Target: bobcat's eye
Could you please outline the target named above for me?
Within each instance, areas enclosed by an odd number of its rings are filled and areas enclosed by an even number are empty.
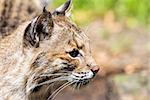
[[[76,57],[80,55],[79,51],[77,49],[73,49],[70,53],[69,51],[69,55],[72,57]]]

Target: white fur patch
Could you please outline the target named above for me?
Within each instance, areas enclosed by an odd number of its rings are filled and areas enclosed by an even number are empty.
[[[76,81],[80,80],[89,79],[93,78],[94,75],[92,71],[89,70],[89,71],[82,73],[72,72],[71,77],[70,75],[69,81],[78,80]]]

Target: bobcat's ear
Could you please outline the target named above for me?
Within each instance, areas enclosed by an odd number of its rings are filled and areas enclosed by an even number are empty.
[[[37,48],[39,45],[41,40],[42,41],[45,39],[50,37],[54,26],[51,13],[46,10],[44,6],[43,13],[36,18],[29,24],[25,30],[23,43],[24,41],[24,46],[32,46]]]
[[[72,0],[69,0],[67,1],[59,7],[58,8],[54,10],[53,14],[56,15],[65,15],[70,9],[72,4]]]

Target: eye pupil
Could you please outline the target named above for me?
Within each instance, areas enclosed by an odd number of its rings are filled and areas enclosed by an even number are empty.
[[[73,49],[73,51],[69,52],[70,56],[75,57],[77,57],[79,53],[80,52],[76,49]]]

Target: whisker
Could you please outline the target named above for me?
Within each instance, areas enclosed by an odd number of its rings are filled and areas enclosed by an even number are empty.
[[[47,100],[53,100],[56,96],[57,95],[65,88],[70,85],[74,83],[74,81],[70,82],[67,82],[65,83],[57,89],[51,94]]]
[[[75,83],[74,86],[74,90],[75,92],[76,88],[77,83]]]
[[[73,86],[73,91],[75,91],[75,88],[76,82]]]
[[[79,82],[76,82],[76,89],[78,89]]]
[[[81,85],[81,83],[80,81],[77,85],[77,90],[79,90]]]
[[[74,93],[74,84],[72,84],[71,88]]]
[[[58,77],[56,78],[55,78],[51,80],[46,81],[33,86],[29,88],[27,92],[35,88],[36,87],[43,85],[52,83],[58,81],[62,81],[67,80],[67,77]]]
[[[71,82],[67,82],[62,85],[51,94],[47,100],[52,100],[57,92],[59,91],[70,83]],[[54,96],[53,97],[53,95],[54,95]]]
[[[44,74],[40,75],[40,77],[49,76],[56,76],[65,75],[69,75],[66,73],[57,73],[55,74]]]

